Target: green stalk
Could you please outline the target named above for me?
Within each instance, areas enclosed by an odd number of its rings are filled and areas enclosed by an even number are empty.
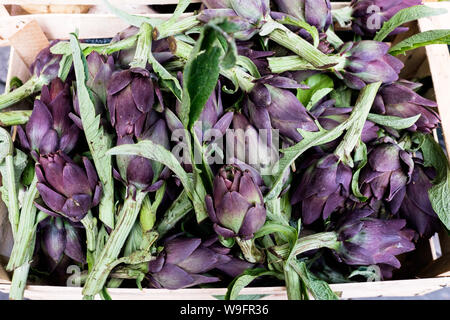
[[[290,246],[291,245],[287,244],[272,248],[275,253],[283,259],[289,258],[289,256],[294,257],[305,252],[322,248],[339,249],[340,243],[337,238],[337,234],[334,232],[323,232],[301,238],[297,241],[295,247],[291,250]]]
[[[200,24],[200,22],[197,18],[197,16],[192,16],[185,18],[175,22],[166,24],[164,23],[154,29],[153,36],[154,39],[157,40],[163,39],[174,35],[184,33],[184,32],[193,28]]]
[[[97,227],[97,219],[93,217],[93,216],[90,210],[85,217],[81,220],[81,222],[85,228],[86,232],[87,242],[87,247],[88,251],[94,252],[96,248],[96,240],[98,232]]]
[[[146,194],[144,191],[137,191],[134,199],[132,192],[129,192],[130,194],[125,201],[123,206],[119,214],[119,218],[115,228],[111,233],[109,238],[103,249],[96,260],[95,264],[91,273],[89,274],[82,292],[88,298],[92,298],[101,291],[108,277],[109,273],[118,257],[123,246],[132,228],[136,221]]]
[[[355,106],[360,112],[352,113],[351,117],[355,118],[352,126],[349,127],[342,141],[336,149],[334,153],[338,156],[340,160],[348,166],[353,167],[353,162],[351,154],[360,140],[364,125],[374,102],[376,95],[382,83],[378,82],[365,86],[359,96]]]
[[[152,28],[149,24],[143,23],[139,32],[136,49],[135,55],[133,60],[130,64],[130,68],[145,68],[148,61],[148,57],[151,52],[152,38],[151,39]]]
[[[33,240],[29,248],[28,249],[26,263],[14,270],[13,276],[10,289],[9,298],[11,300],[23,300],[24,296],[24,293],[26,285],[30,267],[31,261],[35,246],[36,233],[34,233]]]
[[[283,57],[275,57],[267,59],[269,63],[270,70],[274,73],[282,73],[286,71],[290,71],[313,70],[320,70],[312,65],[312,64],[298,56],[285,56]]]
[[[289,263],[285,263],[284,268],[284,273],[287,295],[289,300],[302,300],[301,289],[301,281],[299,276],[295,270],[293,269]]]
[[[241,249],[242,252],[246,260],[251,263],[260,263],[264,262],[265,258],[265,257],[264,253],[257,248],[254,242],[254,239],[248,240],[244,240],[238,237],[236,237],[236,241]]]
[[[12,227],[13,238],[16,239],[17,229],[18,231],[19,219],[20,215],[19,211],[19,207],[15,177],[14,154],[14,145],[11,136],[8,131],[3,128],[0,128],[0,161],[5,159],[6,171],[3,178],[3,184],[7,185],[8,195],[8,216],[10,223]]]
[[[32,111],[30,110],[24,110],[22,111],[14,111],[0,112],[0,126],[4,127],[9,126],[22,125],[27,123],[31,115]]]
[[[47,85],[50,81],[45,77],[39,77],[33,76],[20,87],[6,94],[0,95],[0,110],[4,109],[13,105],[28,97],[42,89],[43,85]]]
[[[134,35],[119,41],[113,43],[103,44],[94,44],[80,43],[80,47],[83,52],[86,56],[95,51],[103,55],[109,55],[118,51],[129,49],[135,46],[138,38],[138,34]],[[70,42],[59,42],[50,48],[52,54],[71,55],[72,52]]]
[[[167,210],[162,219],[159,223],[156,229],[161,238],[169,231],[184,217],[194,209],[191,202],[185,191],[184,190],[178,197],[168,210]]]
[[[8,271],[12,271],[27,263],[27,256],[28,248],[32,245],[33,235],[36,229],[36,208],[33,203],[38,193],[36,186],[37,184],[36,174],[26,194],[21,212],[20,213],[20,218],[17,232],[13,247],[7,268]]]
[[[268,36],[271,40],[288,49],[295,53],[310,63],[317,68],[322,69],[327,69],[338,63],[336,57],[326,55],[316,48],[311,44],[284,26],[276,22],[277,28],[272,31]]]

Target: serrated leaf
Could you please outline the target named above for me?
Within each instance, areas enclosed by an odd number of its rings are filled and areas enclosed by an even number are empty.
[[[299,275],[301,279],[309,290],[316,300],[339,300],[338,296],[333,292],[328,284],[324,281],[319,279],[312,274],[308,269],[304,261],[300,262],[296,260],[292,262],[292,266]]]
[[[450,29],[444,30],[432,30],[416,34],[400,42],[394,46],[390,48],[389,53],[392,55],[398,55],[417,48],[429,45],[438,44],[443,44],[450,45]]]
[[[429,197],[433,208],[446,228],[450,230],[450,169],[447,157],[441,147],[434,139],[432,135],[427,135],[421,148],[424,158],[424,166],[433,166],[437,172],[437,176],[433,183],[434,186],[428,191]]]
[[[392,32],[398,27],[408,22],[431,16],[434,16],[446,13],[447,10],[440,8],[432,8],[425,5],[418,5],[403,9],[398,12],[391,19],[384,23],[382,28],[379,30],[374,38],[375,41],[382,41]]]
[[[163,146],[148,140],[147,140],[134,144],[123,145],[115,147],[108,151],[108,155],[137,155],[163,164],[169,168],[180,180],[184,187],[186,193],[193,203],[197,215],[200,219],[200,221],[207,217],[204,197],[203,197],[197,193],[199,189],[194,185],[193,180],[186,172],[173,154]]]
[[[367,119],[372,122],[376,123],[376,124],[392,128],[397,130],[401,130],[409,128],[415,124],[419,119],[421,117],[421,113],[413,117],[408,118],[404,118],[393,116],[389,116],[374,114],[369,114]]]
[[[101,116],[96,114],[95,106],[89,90],[86,85],[88,71],[87,66],[86,59],[82,52],[76,35],[72,34],[70,38],[73,60],[76,77],[77,93],[80,111],[80,117],[83,125],[84,131],[89,147],[98,175],[103,187],[103,195],[99,206],[100,220],[110,228],[114,228],[114,187],[113,183],[111,158],[107,153],[112,145],[112,137],[106,133],[104,129],[100,124]]]

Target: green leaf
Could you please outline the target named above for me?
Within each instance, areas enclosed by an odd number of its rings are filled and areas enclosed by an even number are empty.
[[[447,10],[440,8],[432,8],[428,6],[424,5],[418,5],[407,8],[401,10],[394,15],[391,19],[384,23],[382,28],[379,30],[374,38],[375,41],[382,41],[392,32],[398,27],[408,22],[431,16],[434,16],[446,13]]]
[[[443,44],[450,45],[450,29],[445,30],[432,30],[416,34],[400,42],[394,46],[390,48],[389,53],[392,55],[397,55],[402,54],[408,51],[421,47],[434,44]]]
[[[254,235],[254,239],[256,239],[275,233],[280,233],[288,240],[292,247],[293,246],[294,246],[297,240],[297,232],[295,228],[270,221],[267,221],[261,229]]]
[[[179,82],[177,78],[175,77],[164,68],[154,57],[150,50],[149,55],[149,62],[152,66],[155,72],[160,78],[161,83],[171,91],[180,102],[182,99],[182,89]]]
[[[304,261],[293,260],[291,264],[313,296],[317,300],[339,300],[338,296],[333,292],[328,284],[324,281],[319,279],[311,273],[308,269]]]
[[[207,217],[204,197],[198,194],[198,188],[196,189],[192,178],[186,173],[177,159],[169,150],[162,146],[149,140],[145,140],[133,145],[123,145],[115,147],[108,151],[108,155],[137,155],[163,164],[169,168],[180,180],[184,187],[185,192],[192,201],[197,215],[200,219],[200,221]]]
[[[338,107],[346,108],[351,106],[352,92],[352,90],[347,88],[348,87],[341,87],[331,92],[331,98],[335,100],[335,106]]]
[[[426,135],[426,138],[421,148],[424,158],[424,166],[433,166],[437,171],[437,176],[433,183],[434,185],[428,192],[432,206],[435,211],[446,228],[450,230],[450,169],[447,157],[441,147],[434,139],[432,135]]]
[[[112,145],[112,137],[105,132],[104,128],[100,125],[101,116],[96,114],[95,106],[90,92],[86,85],[88,71],[87,66],[86,59],[82,52],[76,35],[72,34],[70,40],[76,77],[77,91],[80,111],[80,115],[88,145],[100,180],[103,186],[103,195],[99,206],[100,220],[110,228],[114,228],[114,187],[113,183],[111,157],[106,154]]]
[[[184,190],[182,192],[171,206],[165,213],[163,217],[158,225],[156,229],[162,238],[169,230],[170,230],[184,217],[193,210],[192,203]]]
[[[235,65],[237,58],[236,50],[234,42],[227,35],[221,27],[227,28],[231,27],[225,23],[216,25],[212,23],[208,23],[203,29],[197,42],[191,52],[183,73],[183,90],[182,111],[180,117],[184,126],[190,130],[198,119],[206,103],[217,84],[221,67],[227,69]]]
[[[16,111],[12,111],[0,112],[0,126],[4,127],[6,126],[10,126],[26,124],[28,121],[31,115],[32,111],[30,110],[22,110],[24,111],[14,110]]]
[[[302,84],[308,85],[310,89],[298,89],[297,94],[297,98],[301,101],[304,106],[307,106],[316,92],[322,89],[330,88],[334,88],[334,83],[332,79],[328,76],[324,74],[316,74],[303,81]]]
[[[225,300],[236,300],[239,295],[239,292],[257,278],[263,276],[274,276],[280,279],[282,277],[278,272],[270,271],[265,269],[259,268],[257,269],[253,269],[247,270],[241,275],[237,277],[232,281],[228,287],[228,290],[225,297]]]
[[[314,93],[311,98],[311,99],[306,107],[307,110],[309,111],[320,101],[324,98],[331,92],[333,91],[333,88],[323,88],[325,89],[320,89],[315,92]]]
[[[421,114],[408,118],[404,118],[393,116],[389,116],[374,114],[369,114],[367,119],[379,125],[380,125],[392,128],[397,130],[401,130],[409,128],[415,124],[419,119],[421,116]]]
[[[314,46],[317,48],[320,42],[319,35],[317,28],[314,27],[309,24],[305,21],[300,20],[290,16],[286,16],[283,20],[277,21],[283,24],[286,24],[296,26],[304,29],[310,34],[313,39]]]

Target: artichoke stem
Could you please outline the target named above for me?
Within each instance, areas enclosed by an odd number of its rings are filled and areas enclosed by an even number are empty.
[[[45,77],[40,77],[32,76],[28,81],[18,88],[6,94],[0,95],[0,110],[4,109],[13,105],[41,90],[44,84],[45,85],[51,81]]]
[[[11,285],[10,289],[9,298],[11,300],[23,300],[24,296],[24,293],[27,280],[30,267],[30,263],[28,262],[23,265],[15,270],[13,276]]]
[[[287,295],[289,300],[301,300],[301,287],[300,289],[301,281],[299,276],[296,272],[288,263],[285,263],[284,270],[284,274],[286,286]]]
[[[87,249],[92,252],[94,252],[96,247],[96,239],[98,231],[97,228],[97,219],[93,217],[93,216],[90,210],[87,215],[81,220],[81,222],[85,228],[86,232],[87,240]]]
[[[89,275],[83,290],[83,295],[85,296],[92,297],[99,293],[105,284],[109,274],[132,228],[136,221],[146,194],[147,192],[137,191],[134,198],[133,196],[133,192],[130,192],[119,214],[119,218],[115,228],[111,233],[109,238],[103,249],[99,255],[95,263],[92,271]]]
[[[136,51],[133,60],[130,64],[130,68],[141,68],[145,69],[148,61],[148,58],[151,52],[152,42],[152,27],[147,23],[142,23],[137,42]]]
[[[379,88],[380,88],[382,82],[377,82],[368,85],[362,89],[350,118],[352,125],[348,129],[343,139],[334,152],[344,164],[353,167],[352,152],[359,142],[362,134],[363,129]]]
[[[239,237],[235,237],[238,244],[241,249],[244,256],[247,261],[251,263],[263,263],[265,260],[265,255],[262,251],[257,248],[254,242],[254,239],[248,240],[244,240]]]
[[[177,34],[181,34],[185,31],[193,28],[200,24],[200,22],[197,18],[197,16],[192,16],[180,20],[173,23],[162,24],[154,30],[153,35],[153,39],[158,40],[163,39]]]
[[[37,178],[36,174],[25,196],[23,206],[20,215],[19,223],[13,247],[7,268],[8,271],[12,271],[23,265],[27,262],[29,248],[34,245],[33,241],[36,230],[36,208],[33,203],[37,195]]]
[[[269,39],[290,50],[295,53],[309,62],[315,67],[321,69],[327,69],[339,63],[338,62],[337,57],[328,56],[320,51],[307,41],[291,31],[287,28],[280,24],[279,23],[279,27],[274,30],[268,35]]]

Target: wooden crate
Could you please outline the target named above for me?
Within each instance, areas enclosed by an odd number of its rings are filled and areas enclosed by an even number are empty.
[[[99,2],[94,0],[28,0],[22,1],[0,0],[0,45],[12,45],[7,81],[16,76],[25,81],[30,75],[28,67],[41,49],[47,46],[50,39],[68,39],[69,34],[77,28],[81,39],[100,38],[110,38],[129,25],[111,14],[40,14],[11,16],[5,5],[32,4],[50,4],[93,5]],[[343,299],[383,297],[422,296],[439,290],[450,285],[450,239],[446,231],[442,230],[438,238],[420,242],[415,252],[406,256],[406,264],[412,265],[415,280],[404,280],[330,285]],[[450,106],[450,96],[446,91],[450,86],[450,58],[447,45],[434,45],[412,51],[402,58],[405,63],[404,76],[409,78],[420,77],[432,76],[434,90],[427,95],[438,102],[441,111]],[[226,289],[186,289],[175,291],[155,289],[109,289],[112,299],[131,299],[138,300],[161,299],[194,299],[198,300],[219,299],[225,295]],[[25,292],[25,298],[34,299],[76,300],[81,298],[81,288],[42,286],[28,286]],[[448,28],[450,17],[450,3],[437,2],[428,4],[434,7],[446,7],[449,12],[445,15],[422,19],[411,25],[411,32]],[[258,295],[262,299],[287,299],[286,292],[284,287],[264,287],[262,288],[247,288],[242,291],[241,295]],[[450,113],[440,112],[447,151],[450,150]],[[112,3],[155,4],[175,4],[178,0],[111,0]],[[9,293],[9,276],[2,267],[0,258],[0,293]],[[0,225],[7,220],[7,213],[0,209]],[[171,14],[149,14],[145,16],[168,18]],[[342,7],[347,3],[332,3],[334,8]],[[402,41],[406,34],[397,37],[394,42]],[[188,12],[185,16],[193,14]]]

